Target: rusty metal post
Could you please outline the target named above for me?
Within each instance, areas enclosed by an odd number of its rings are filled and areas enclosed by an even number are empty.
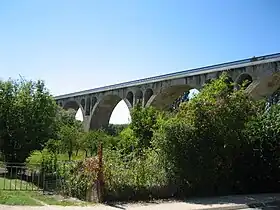
[[[98,202],[103,202],[104,185],[104,181],[103,168],[103,146],[102,142],[101,142],[98,149],[98,166],[97,183],[97,190]]]

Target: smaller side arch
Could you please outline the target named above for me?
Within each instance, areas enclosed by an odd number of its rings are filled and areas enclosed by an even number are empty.
[[[133,103],[133,93],[134,92],[130,91],[126,94],[126,98],[123,100],[127,100],[129,102],[132,107]]]
[[[88,98],[87,96],[86,101],[85,110],[85,114],[86,116],[90,115],[91,102],[92,102],[89,96]]]
[[[135,93],[135,104],[142,104],[143,102],[143,93],[141,89],[138,89]]]
[[[146,106],[146,104],[147,104],[149,100],[153,95],[154,94],[152,89],[150,88],[149,88],[145,91],[144,96],[144,106]]]
[[[85,107],[85,99],[83,99],[85,98],[81,99],[81,103],[80,103],[84,111]]]

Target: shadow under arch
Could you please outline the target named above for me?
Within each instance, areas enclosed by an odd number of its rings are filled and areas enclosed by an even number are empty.
[[[244,87],[246,89],[253,81],[253,79],[251,75],[247,73],[243,73],[239,75],[236,80],[235,83],[236,88],[239,89],[242,87]]]
[[[146,106],[146,105],[149,101],[153,95],[154,94],[152,89],[150,88],[149,88],[145,91],[144,96],[144,106]]]
[[[89,130],[91,130],[105,128],[109,125],[110,118],[114,109],[121,100],[123,100],[127,106],[130,111],[132,107],[132,106],[127,98],[124,98],[124,99],[116,95],[105,95],[101,100],[97,102],[93,108],[90,118]]]
[[[83,121],[85,117],[84,109],[83,108],[81,104],[80,104],[75,100],[70,100],[65,103],[64,104],[62,107],[64,110],[71,110],[71,109],[75,111],[76,112],[76,116],[77,118],[77,114],[81,115],[80,117],[83,119],[79,119]]]
[[[187,92],[191,89],[193,89],[194,88],[190,86],[186,84],[187,85],[177,85],[168,87],[161,90],[159,94],[151,96],[146,105],[146,107],[151,106],[152,106],[160,110],[168,110],[173,103],[181,96]]]
[[[133,92],[131,91],[129,91],[126,96],[126,98],[131,105],[133,104]]]

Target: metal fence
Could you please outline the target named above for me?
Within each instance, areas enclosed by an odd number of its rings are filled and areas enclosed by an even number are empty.
[[[63,178],[56,173],[49,173],[46,171],[42,170],[42,166],[38,165],[33,165],[28,167],[24,164],[12,163],[4,163],[0,165],[0,190],[15,191],[55,191],[59,190],[62,182]]]

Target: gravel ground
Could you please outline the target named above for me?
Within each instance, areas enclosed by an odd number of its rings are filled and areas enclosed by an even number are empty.
[[[258,209],[267,210],[273,210],[280,209],[280,194],[261,194],[257,195],[247,195],[229,196],[209,198],[197,199],[190,199],[183,202],[175,201],[164,201],[149,203],[122,204],[108,205],[99,205],[82,207],[76,206],[69,206],[65,207],[61,206],[41,206],[37,207],[23,206],[8,206],[0,205],[0,210],[187,210],[196,209],[203,210],[210,209],[221,210],[240,209],[247,210],[251,209],[260,210]],[[273,204],[260,207],[253,208],[249,208],[244,204],[249,204],[256,203],[263,204],[268,202],[273,202]]]
[[[233,204],[228,204],[206,205],[192,204],[181,202],[171,202],[173,203],[152,204],[147,204],[115,205],[116,206],[108,205],[104,205],[88,206],[84,207],[72,206],[65,206],[67,207],[59,206],[41,206],[37,207],[23,206],[0,206],[0,210],[117,210],[121,209],[126,210],[168,210],[181,210],[202,209],[209,209],[214,208],[229,207],[235,205]]]

